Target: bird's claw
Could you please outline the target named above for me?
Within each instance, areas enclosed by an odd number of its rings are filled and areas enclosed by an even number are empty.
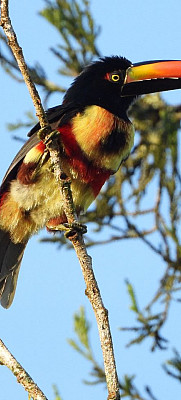
[[[64,223],[54,226],[50,227],[49,225],[48,229],[51,231],[63,231],[65,236],[66,237],[68,238],[76,234],[76,233],[80,233],[83,234],[87,233],[87,229],[86,225],[84,225],[78,222],[75,222],[71,223]]]
[[[37,134],[40,140],[43,140],[45,144],[47,143],[54,138],[59,136],[59,132],[57,130],[49,131],[49,127],[44,127],[39,130]]]
[[[77,233],[83,234],[87,233],[87,229],[86,225],[84,225],[78,222],[74,222],[72,223],[65,223],[63,224],[65,229],[64,235],[68,238],[71,236],[75,235]]]

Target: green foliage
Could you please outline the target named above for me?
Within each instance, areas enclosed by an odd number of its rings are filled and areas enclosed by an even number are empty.
[[[90,381],[84,380],[84,383],[89,384],[89,385],[96,384],[104,382],[105,384],[105,374],[103,368],[99,366],[95,359],[91,348],[89,336],[90,329],[90,325],[85,315],[85,311],[83,307],[80,307],[80,311],[74,314],[74,330],[77,337],[77,340],[72,339],[68,339],[68,342],[72,348],[80,354],[85,358],[91,362],[92,366],[92,370],[90,374],[91,376],[95,378],[95,380],[94,381]]]
[[[100,33],[100,28],[95,23],[92,17],[90,9],[89,1],[85,0],[78,1],[72,0],[61,0],[53,1],[45,0],[46,6],[39,14],[56,28],[60,36],[60,43],[50,49],[60,65],[58,69],[58,74],[71,77],[75,77],[81,71],[84,66],[92,61],[95,57],[99,57],[100,53],[96,45],[96,40]],[[29,70],[32,78],[37,85],[43,89],[44,94],[44,105],[47,109],[47,103],[51,95],[56,92],[63,93],[67,89],[58,83],[53,82],[47,77],[47,73],[42,65],[37,61],[34,66],[28,65]],[[0,33],[0,62],[5,71],[14,79],[21,83],[25,83],[21,76],[17,63],[4,35]],[[32,120],[26,112],[27,122],[19,121],[16,123],[12,122],[10,125],[10,129],[15,130],[21,127],[28,127],[32,125]],[[61,81],[60,75],[57,82]]]
[[[53,385],[54,396],[55,396],[54,400],[62,400],[62,397],[61,397],[58,389],[56,385]]]
[[[177,350],[175,349],[173,350],[174,354],[174,357],[169,360],[167,360],[163,367],[165,371],[169,376],[174,378],[181,382],[181,356]],[[171,367],[171,369],[169,368],[167,367]]]
[[[106,384],[106,381],[104,369],[96,360],[93,353],[90,343],[90,326],[88,320],[86,319],[85,312],[83,307],[81,307],[79,313],[74,314],[74,330],[78,340],[69,339],[70,346],[82,356],[89,361],[91,366],[91,370],[89,374],[92,380],[85,380],[84,378],[84,383],[88,385]],[[156,400],[148,386],[145,387],[145,391],[149,397],[146,398],[141,395],[134,383],[135,376],[131,376],[126,373],[119,382],[120,390],[121,394],[121,398],[127,398],[131,400],[137,399],[140,400]],[[131,298],[135,297],[134,296],[132,287],[130,285],[129,291],[131,291]]]
[[[130,297],[131,303],[130,309],[136,313],[139,313],[139,310],[136,298],[135,293],[133,289],[133,287],[129,282],[129,281],[126,282],[127,288],[127,290]]]
[[[91,359],[92,357],[90,349],[90,347],[88,335],[90,327],[85,317],[85,312],[83,307],[80,308],[80,313],[75,313],[74,318],[74,330],[76,334],[81,345],[81,348],[77,342],[71,339],[68,340],[69,344],[77,351],[83,355],[88,359]]]
[[[3,69],[14,79],[20,83],[24,84],[24,80],[22,78],[19,68],[12,52],[9,46],[8,45],[7,40],[3,33],[0,33],[0,63]],[[47,100],[52,93],[57,92],[61,92],[61,93],[65,91],[65,89],[57,84],[54,83],[47,78],[47,75],[43,67],[37,62],[34,66],[28,65],[29,70],[32,77],[32,78],[36,84],[43,88],[43,89],[46,93],[45,100]],[[21,123],[21,126],[26,126],[26,124]],[[30,117],[30,121],[31,123],[31,119]],[[18,127],[19,129],[19,124]]]
[[[71,76],[75,76],[80,73],[84,66],[92,61],[94,56],[99,56],[100,54],[95,44],[97,37],[100,32],[100,28],[96,27],[90,12],[89,1],[83,0],[80,2],[73,0],[60,0],[52,1],[46,0],[47,7],[42,10],[40,14],[50,22],[58,31],[62,40],[63,44],[59,44],[57,49],[51,48],[52,52],[59,58],[63,65],[59,70],[60,74]]]
[[[29,111],[25,113],[28,122],[24,122],[23,125],[23,126],[29,128],[27,129],[31,129],[32,125],[36,124],[37,120],[35,118],[33,113]],[[7,127],[9,131],[14,131],[21,128],[22,126],[22,121],[18,121],[15,123],[9,123],[8,122]]]
[[[151,348],[152,352],[157,347],[161,349],[161,350],[166,349],[167,340],[160,335],[160,331],[162,327],[165,322],[167,314],[164,312],[156,314],[150,314],[150,308],[148,305],[142,312],[137,304],[135,292],[132,285],[127,281],[127,289],[131,302],[130,309],[135,312],[136,317],[136,321],[139,322],[137,326],[125,328],[121,328],[122,331],[130,331],[136,333],[137,336],[127,344],[127,348],[134,344],[139,344],[145,339],[149,338],[153,339],[153,343]]]

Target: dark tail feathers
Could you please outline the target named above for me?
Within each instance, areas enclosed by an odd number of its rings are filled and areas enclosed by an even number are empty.
[[[5,308],[9,308],[13,300],[16,288],[17,280],[20,267],[26,243],[19,243],[15,244],[12,242],[8,232],[0,230],[0,299],[1,305]]]

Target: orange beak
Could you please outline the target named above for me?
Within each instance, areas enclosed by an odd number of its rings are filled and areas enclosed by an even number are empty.
[[[130,67],[127,70],[125,81],[122,90],[122,96],[134,96],[144,94],[157,92],[177,89],[181,88],[181,61],[151,61],[147,62],[139,63],[134,64]]]

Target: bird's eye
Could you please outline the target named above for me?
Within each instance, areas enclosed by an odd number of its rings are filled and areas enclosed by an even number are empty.
[[[111,76],[111,80],[114,82],[118,82],[120,79],[120,78],[119,74],[112,74]]]
[[[115,83],[119,82],[123,80],[124,82],[124,78],[123,73],[122,71],[115,71],[111,73],[110,72],[106,73],[105,77],[104,78],[110,81]]]

